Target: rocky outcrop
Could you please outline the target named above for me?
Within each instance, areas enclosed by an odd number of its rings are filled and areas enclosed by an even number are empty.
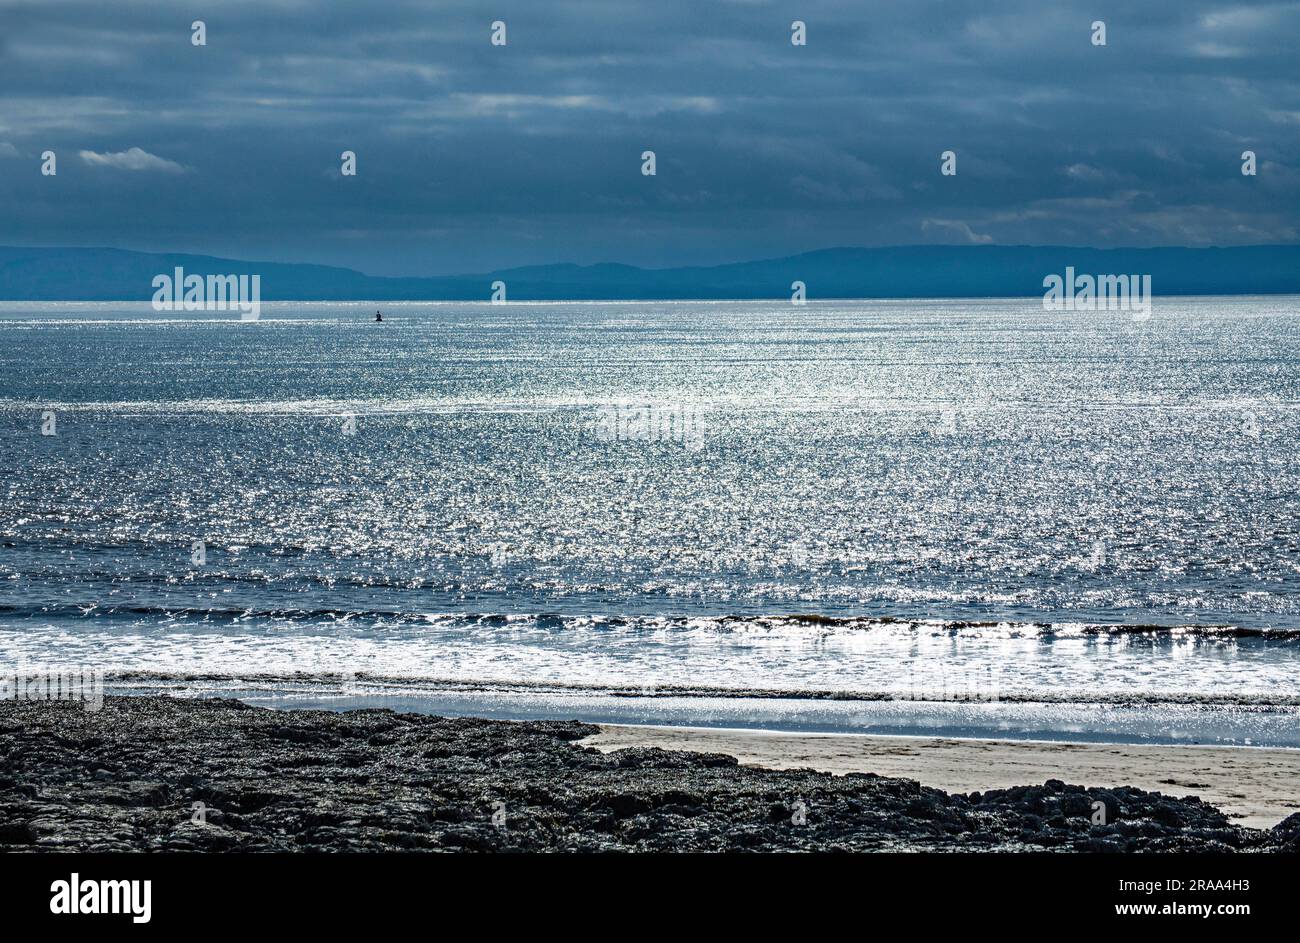
[[[1181,851],[1296,850],[1300,847],[1300,814],[1265,832],[1238,827],[1207,803],[1130,789],[1086,789],[1057,781],[966,796],[950,795],[908,780],[740,767],[732,757],[634,748],[608,754],[574,744],[597,729],[578,722],[507,722],[366,711],[271,711],[228,700],[189,700],[159,697],[109,697],[101,711],[87,712],[75,704],[0,701],[0,847],[5,850],[478,851],[836,851],[925,850]]]

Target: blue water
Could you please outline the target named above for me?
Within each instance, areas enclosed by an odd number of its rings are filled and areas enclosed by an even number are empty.
[[[378,325],[371,304],[268,304],[255,324],[223,314],[156,314],[148,305],[0,303],[0,665],[55,663],[103,667],[126,689],[235,693],[269,704],[389,704],[466,713],[901,732],[1300,745],[1300,298],[1159,299],[1149,321],[1118,312],[1046,312],[1034,301],[764,303],[388,304]],[[40,434],[44,412],[54,413],[55,435]]]

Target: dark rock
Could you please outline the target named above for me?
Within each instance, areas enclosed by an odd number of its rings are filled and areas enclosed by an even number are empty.
[[[525,851],[1034,850],[1115,852],[1273,850],[1300,851],[1300,813],[1267,832],[1234,826],[1220,811],[1196,799],[1177,799],[1129,788],[1087,789],[1057,781],[961,796],[870,774],[837,776],[805,770],[774,771],[740,766],[734,757],[637,748],[606,754],[573,743],[598,729],[575,721],[510,722],[395,714],[388,710],[272,712],[229,700],[109,697],[98,713],[60,702],[0,701],[0,844],[8,850],[369,851],[398,850]],[[1093,825],[1093,803],[1105,803],[1106,825]],[[194,802],[205,804],[205,821],[192,821]]]
[[[11,821],[0,824],[0,845],[22,845],[34,843],[37,839],[37,833],[28,822],[18,821]]]

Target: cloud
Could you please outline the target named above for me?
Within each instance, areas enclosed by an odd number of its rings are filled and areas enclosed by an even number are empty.
[[[933,228],[949,229],[956,232],[967,240],[971,244],[990,244],[994,241],[991,235],[975,233],[966,222],[960,220],[934,219],[928,218],[922,221],[922,230],[927,231]]]
[[[1196,43],[1192,50],[1199,56],[1207,58],[1221,58],[1225,59],[1242,58],[1250,55],[1250,49],[1227,45],[1215,42]]]
[[[549,0],[545,5],[504,2],[510,45],[493,47],[480,0],[442,0],[434,17],[426,4],[279,0],[223,4],[220,34],[196,49],[172,1],[22,3],[23,16],[5,18],[0,59],[0,136],[25,160],[52,149],[90,172],[67,175],[32,199],[32,173],[0,173],[0,244],[97,244],[339,264],[380,274],[462,273],[538,263],[619,261],[654,267],[777,257],[832,245],[897,245],[921,234],[933,240],[1037,244],[1239,244],[1300,226],[1300,89],[1294,65],[1300,6],[1295,0],[1147,0],[1107,17],[1108,47],[1091,46],[1095,0],[983,0],[977,5],[941,0],[803,0],[787,17],[775,0],[710,4],[703,20],[698,0]],[[141,199],[148,186],[184,181],[185,201]],[[960,177],[941,178],[938,155],[949,147],[960,154]],[[358,153],[358,176],[343,178],[334,170],[344,149]],[[789,23],[796,15],[808,25],[808,46],[791,46]],[[1240,152],[1258,152],[1259,177],[1241,176]],[[642,176],[640,153],[656,151],[658,175]]]
[[[6,142],[0,142],[0,157],[19,157],[20,153],[12,143]]]
[[[110,153],[99,153],[88,150],[80,150],[79,155],[84,162],[92,166],[99,166],[131,171],[159,172],[177,174],[187,172],[187,168],[176,162],[159,157],[138,147],[133,147],[125,151]]]
[[[1065,168],[1064,173],[1069,177],[1080,180],[1097,181],[1107,178],[1107,174],[1101,170],[1084,163],[1076,163]]]

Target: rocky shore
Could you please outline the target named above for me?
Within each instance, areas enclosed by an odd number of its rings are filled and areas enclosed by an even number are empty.
[[[1269,830],[1243,829],[1205,802],[1128,788],[1087,790],[1057,782],[954,796],[904,779],[741,767],[729,756],[634,748],[606,754],[574,743],[598,728],[566,721],[516,723],[367,711],[271,711],[228,700],[188,700],[160,697],[109,697],[99,712],[68,703],[0,701],[0,849],[7,851],[427,851],[883,851],[1300,851],[1300,813]]]

